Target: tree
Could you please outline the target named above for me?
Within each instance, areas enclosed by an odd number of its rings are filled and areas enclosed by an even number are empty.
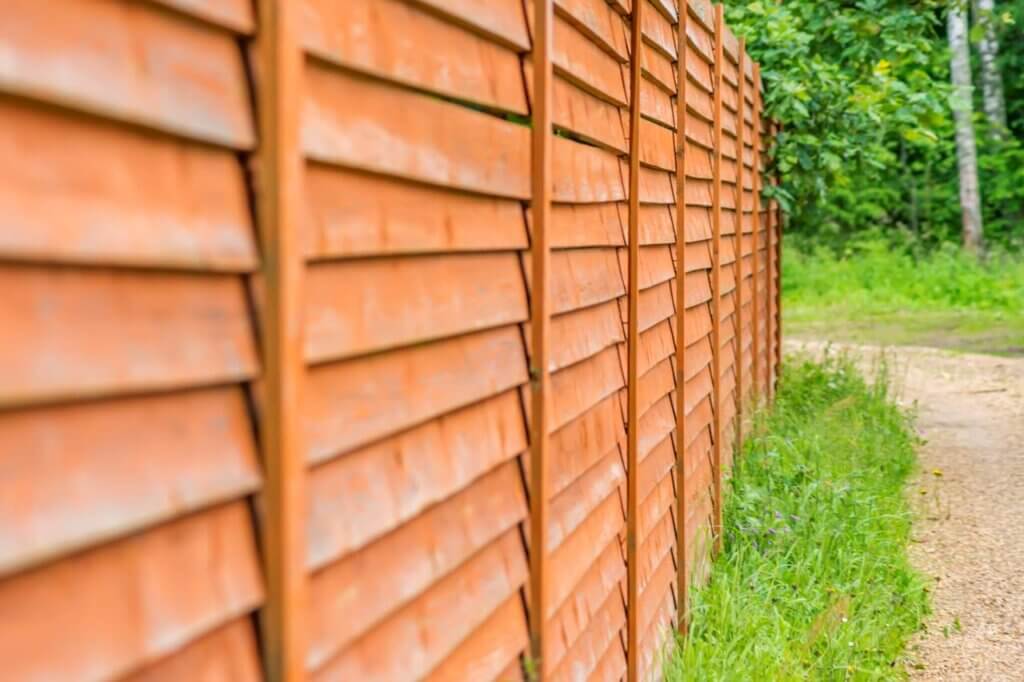
[[[983,109],[989,124],[989,133],[996,140],[1002,140],[1008,132],[1006,107],[1002,75],[999,64],[999,44],[996,27],[996,16],[994,0],[974,0],[974,19],[981,64],[980,72],[981,76]]]
[[[972,83],[968,34],[968,25],[965,8],[955,0],[948,13],[948,37],[951,55],[951,77],[953,88],[952,100],[956,132],[956,139],[962,219],[963,244],[969,251],[977,251],[982,247],[983,229],[978,172],[977,148],[973,120]]]
[[[870,226],[891,227],[902,202],[905,171],[899,156],[904,143],[913,147],[930,145],[939,139],[933,129],[946,119],[948,85],[945,49],[935,49],[942,25],[940,12],[948,0],[791,0],[752,0],[726,3],[730,26],[746,39],[750,54],[762,65],[767,115],[783,123],[785,132],[778,138],[774,157],[783,185],[772,190],[789,214],[792,229],[836,240]]]

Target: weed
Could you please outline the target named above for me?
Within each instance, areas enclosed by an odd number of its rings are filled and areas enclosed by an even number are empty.
[[[929,605],[923,578],[909,565],[905,549],[910,539],[911,513],[905,494],[906,481],[915,468],[917,441],[910,427],[910,416],[889,399],[884,373],[870,385],[848,360],[832,356],[819,363],[804,359],[789,362],[774,410],[762,416],[736,462],[725,517],[725,550],[714,562],[709,584],[694,591],[689,635],[669,658],[667,680],[696,680],[898,679],[905,676],[902,653],[909,636],[920,628]]]

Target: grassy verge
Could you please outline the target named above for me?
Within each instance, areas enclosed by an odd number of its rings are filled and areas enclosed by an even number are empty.
[[[713,564],[710,583],[693,594],[691,632],[670,659],[667,680],[792,680],[899,679],[905,675],[902,654],[908,637],[920,627],[928,606],[924,580],[909,565],[906,553],[912,516],[903,489],[914,468],[916,443],[907,415],[890,401],[882,379],[871,387],[847,360],[832,358],[821,364],[809,361],[790,362],[775,409],[762,419],[737,462],[726,508],[725,549]]]
[[[950,246],[924,255],[915,255],[908,249],[881,239],[865,239],[851,244],[844,253],[838,255],[826,249],[788,248],[784,258],[784,297],[787,331],[791,336],[867,343],[929,346],[1006,355],[1024,355],[1024,258],[995,254],[984,263]]]

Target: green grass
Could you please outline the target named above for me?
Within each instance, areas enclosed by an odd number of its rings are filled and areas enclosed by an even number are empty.
[[[1024,355],[1024,259],[999,253],[982,262],[950,245],[924,255],[915,255],[907,248],[879,238],[854,241],[841,255],[824,248],[812,249],[798,245],[788,247],[784,255],[784,304],[786,329],[790,336],[881,344],[922,345],[1007,355]]]
[[[774,411],[762,417],[737,460],[725,514],[725,549],[712,566],[710,582],[693,593],[691,632],[670,657],[667,680],[795,680],[900,679],[906,676],[902,656],[907,640],[921,625],[929,607],[925,583],[908,562],[906,553],[912,518],[904,487],[916,464],[916,439],[910,427],[910,417],[890,401],[883,377],[870,386],[847,360],[832,357],[819,364],[808,360],[790,361]]]

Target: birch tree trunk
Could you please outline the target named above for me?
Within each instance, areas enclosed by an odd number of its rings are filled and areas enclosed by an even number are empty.
[[[951,69],[953,92],[952,102],[955,122],[960,192],[963,226],[963,244],[969,251],[978,251],[982,244],[983,229],[977,163],[977,153],[975,133],[973,124],[972,81],[970,63],[970,53],[966,12],[958,0],[954,0],[950,7],[948,19],[948,35],[951,52]]]
[[[978,46],[981,60],[981,75],[984,113],[990,125],[992,139],[1002,140],[1007,132],[1007,119],[1003,81],[998,62],[999,45],[996,27],[994,0],[974,0],[974,23],[985,28]]]

